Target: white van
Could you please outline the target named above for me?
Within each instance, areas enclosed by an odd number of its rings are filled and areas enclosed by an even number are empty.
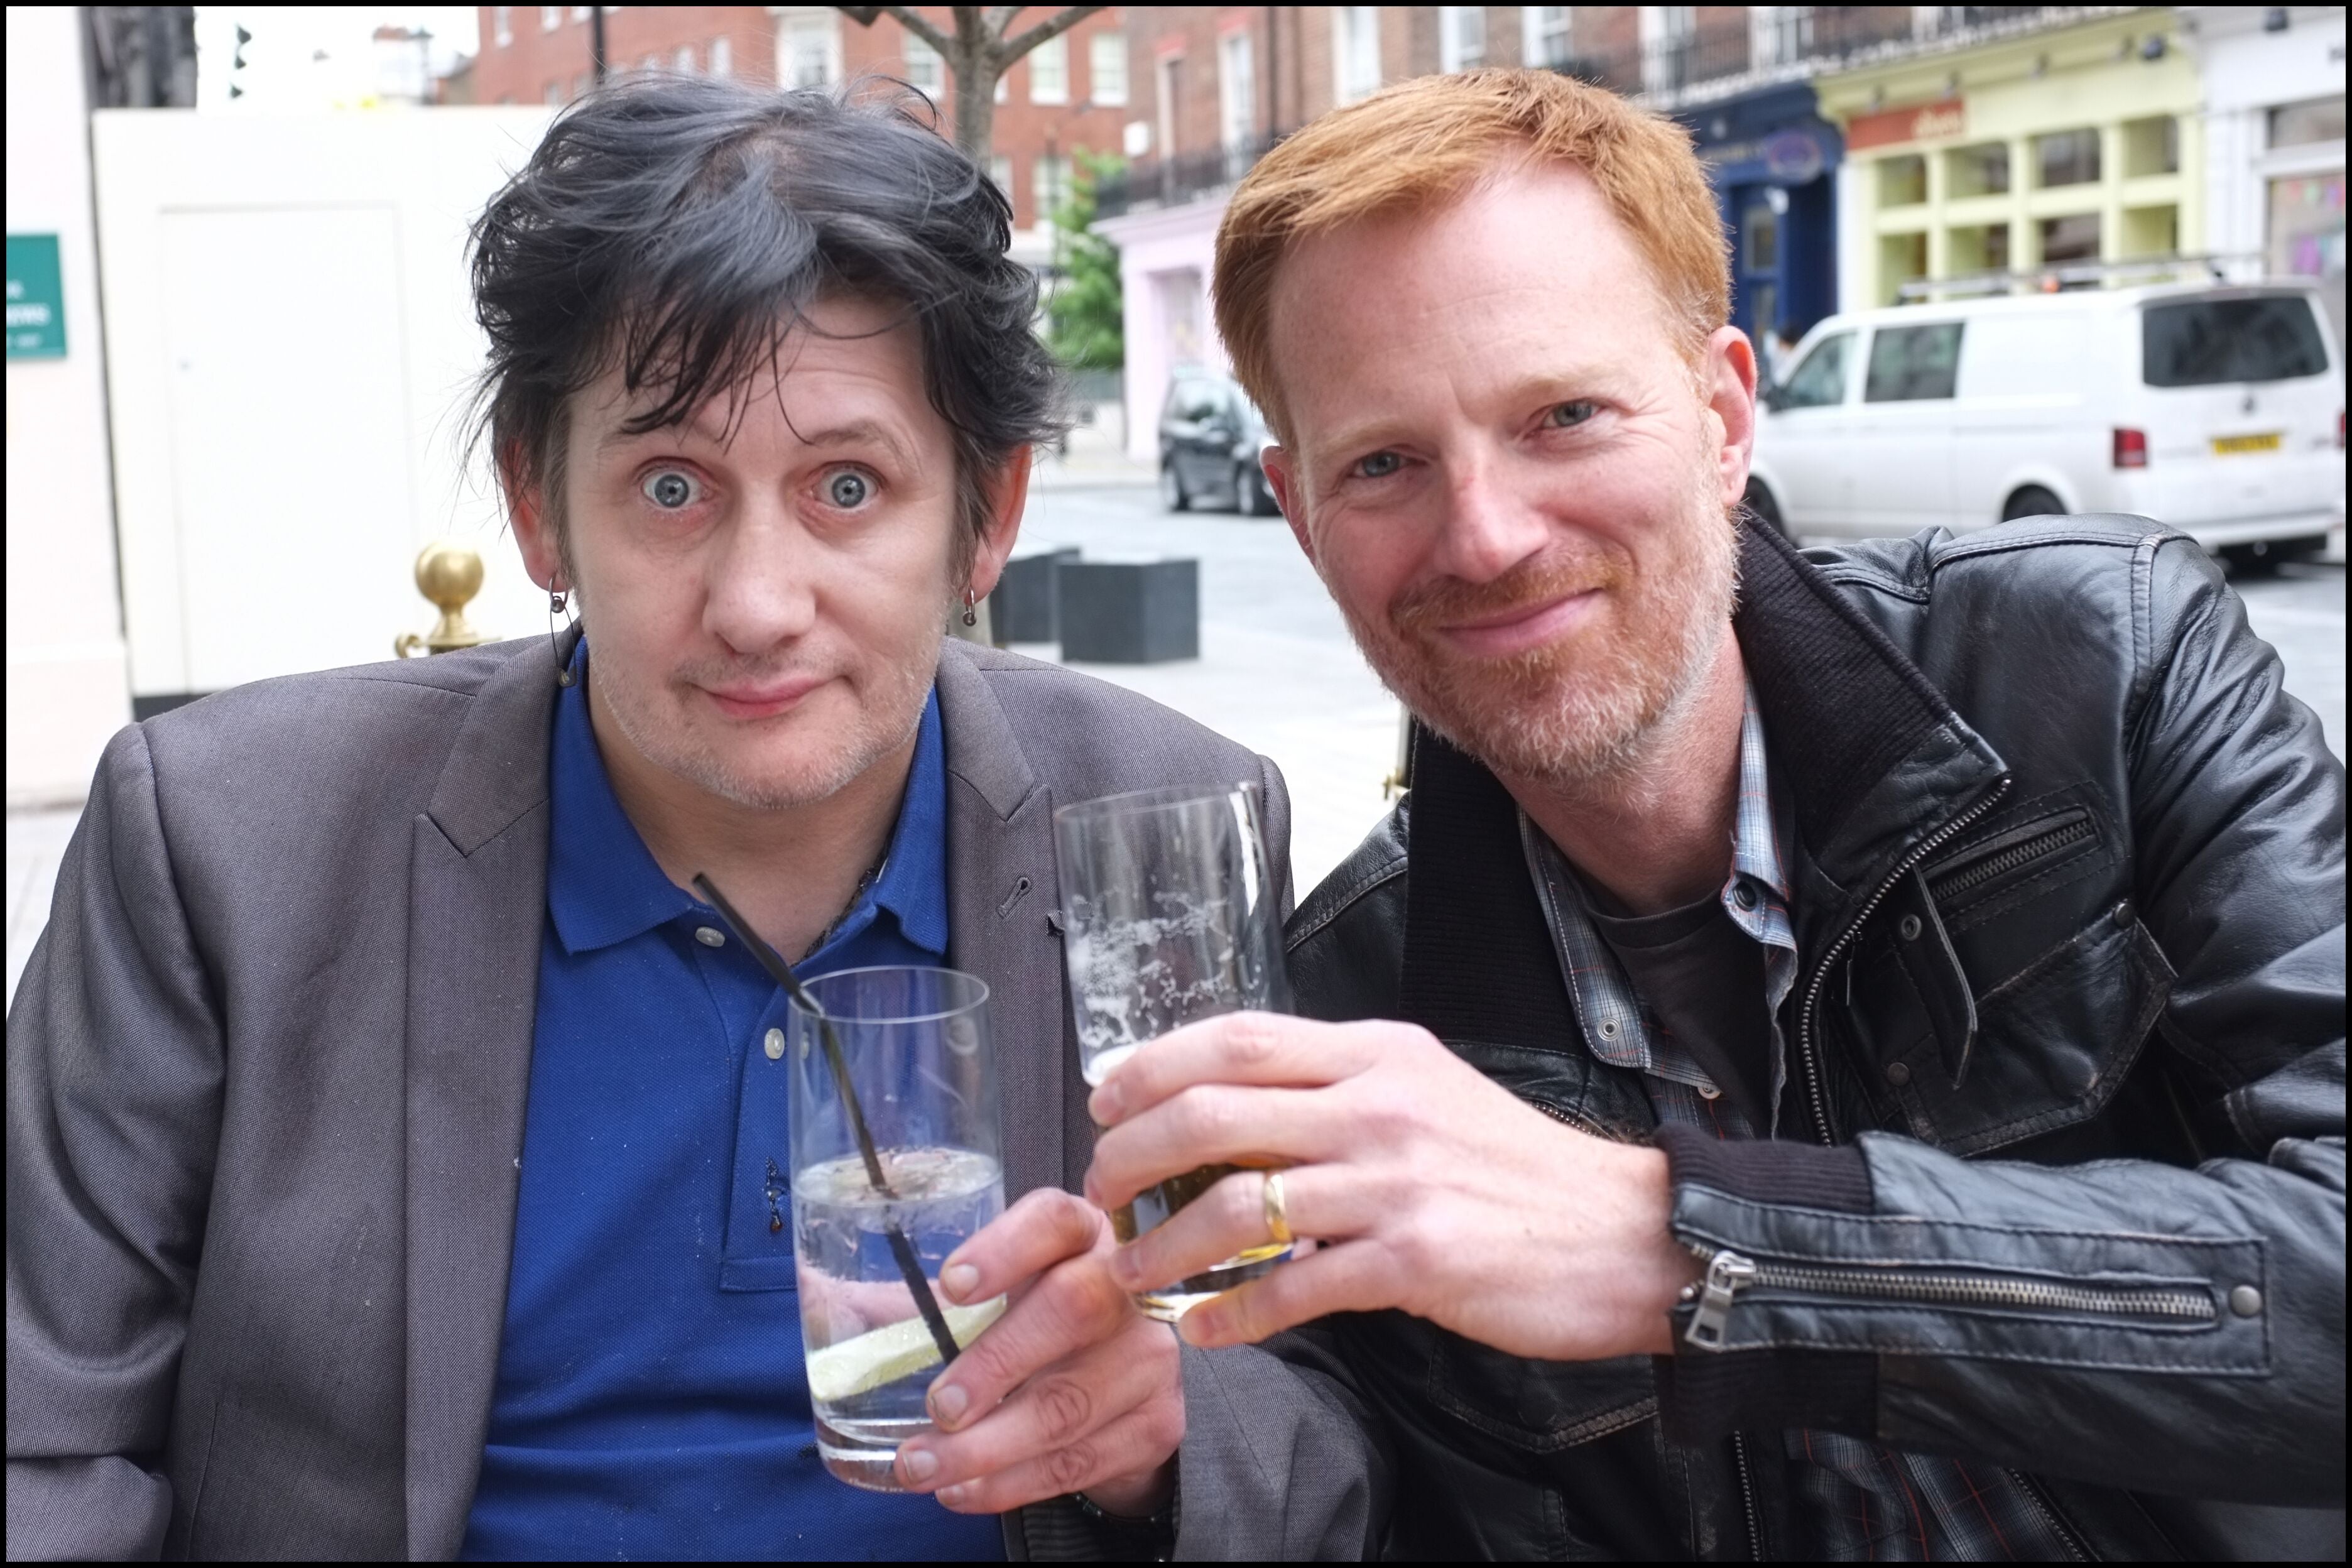
[[[2038,514],[2111,510],[2143,514],[2179,527],[2215,552],[2276,558],[2316,552],[2345,519],[2345,375],[2315,291],[2294,281],[2250,286],[2179,285],[1953,301],[1832,315],[1805,335],[1787,380],[1762,397],[1748,505],[1790,536],[1890,536],[1939,524],[1958,531]]]

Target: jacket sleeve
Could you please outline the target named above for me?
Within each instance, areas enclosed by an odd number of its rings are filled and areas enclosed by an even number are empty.
[[[1183,1352],[1188,1433],[1180,1454],[1180,1516],[1175,1554],[1179,1560],[1359,1561],[1379,1557],[1394,1468],[1375,1417],[1355,1391],[1351,1376],[1320,1326],[1309,1324],[1252,1347]]]
[[[1712,1261],[1712,1285],[1677,1312],[1677,1352],[1659,1363],[1669,1424],[1689,1437],[1776,1424],[1838,1427],[1908,1449],[1968,1453],[2061,1477],[2147,1492],[2248,1503],[2341,1508],[2345,1493],[2344,774],[2311,711],[2283,690],[2281,665],[2201,551],[2157,551],[2143,580],[2139,705],[2130,755],[2136,903],[2176,977],[2158,1026],[2209,1156],[2194,1169],[2145,1160],[2061,1167],[1962,1160],[1895,1134],[1864,1134],[1857,1150],[1716,1144],[1668,1131],[1675,1235]],[[1722,1351],[1692,1350],[1687,1333],[1712,1301]]]
[[[7,1538],[9,1557],[158,1557],[174,1503],[162,1471],[218,1135],[223,1080],[223,1032],[176,889],[142,731],[130,727],[110,742],[60,868],[53,911],[9,1012],[7,1056]]]

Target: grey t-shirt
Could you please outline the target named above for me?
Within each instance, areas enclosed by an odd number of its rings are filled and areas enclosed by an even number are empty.
[[[1651,916],[1615,915],[1601,909],[1602,898],[1587,896],[1587,914],[1621,964],[1633,990],[1660,1027],[1684,1047],[1755,1130],[1770,1127],[1771,1036],[1767,1003],[1764,949],[1734,922],[1716,892],[1690,904]]]

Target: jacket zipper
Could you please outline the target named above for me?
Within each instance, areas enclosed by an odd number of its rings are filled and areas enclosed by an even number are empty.
[[[2011,1468],[2007,1471],[2074,1561],[2078,1563],[2095,1560],[2095,1555],[2035,1479],[2021,1469]]]
[[[1928,877],[1931,892],[1939,900],[1962,896],[2037,861],[2096,836],[2087,812],[2077,812],[2073,817],[2058,823],[2028,839],[1977,859],[1964,861]]]
[[[1901,878],[1996,806],[2011,788],[2011,776],[2004,773],[1982,799],[1915,847],[1878,886],[1857,914],[1831,944],[1810,981],[1801,1011],[1798,1054],[1804,1071],[1816,1136],[1824,1146],[1833,1145],[1836,1140],[1827,1115],[1825,1094],[1816,1052],[1815,1027],[1820,997],[1831,971],[1866,921],[1899,881]]]
[[[1732,1438],[1736,1468],[1750,1540],[1752,1560],[1759,1562],[1766,1560],[1759,1511],[1743,1434],[1735,1432]]]
[[[2113,1317],[2210,1322],[2220,1316],[2210,1295],[2192,1289],[2098,1287],[1985,1276],[1944,1269],[1923,1270],[1761,1264],[1730,1250],[1694,1248],[1706,1258],[1707,1269],[1686,1339],[1694,1347],[1720,1350],[1738,1291],[1756,1288],[1935,1305],[2054,1310]]]

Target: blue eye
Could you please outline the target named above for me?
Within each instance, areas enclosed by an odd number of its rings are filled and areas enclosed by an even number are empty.
[[[1356,466],[1356,471],[1360,477],[1373,479],[1385,477],[1397,471],[1402,467],[1402,458],[1393,451],[1381,451],[1360,459]]]
[[[676,469],[662,469],[648,475],[641,484],[641,493],[656,507],[666,510],[681,510],[699,499],[699,486],[690,474]]]
[[[1591,402],[1577,400],[1555,405],[1547,413],[1547,423],[1556,428],[1570,427],[1586,422],[1597,413],[1597,405]]]
[[[853,510],[865,504],[871,495],[874,487],[866,476],[853,470],[843,470],[830,477],[825,483],[825,496],[830,504],[843,510]]]

